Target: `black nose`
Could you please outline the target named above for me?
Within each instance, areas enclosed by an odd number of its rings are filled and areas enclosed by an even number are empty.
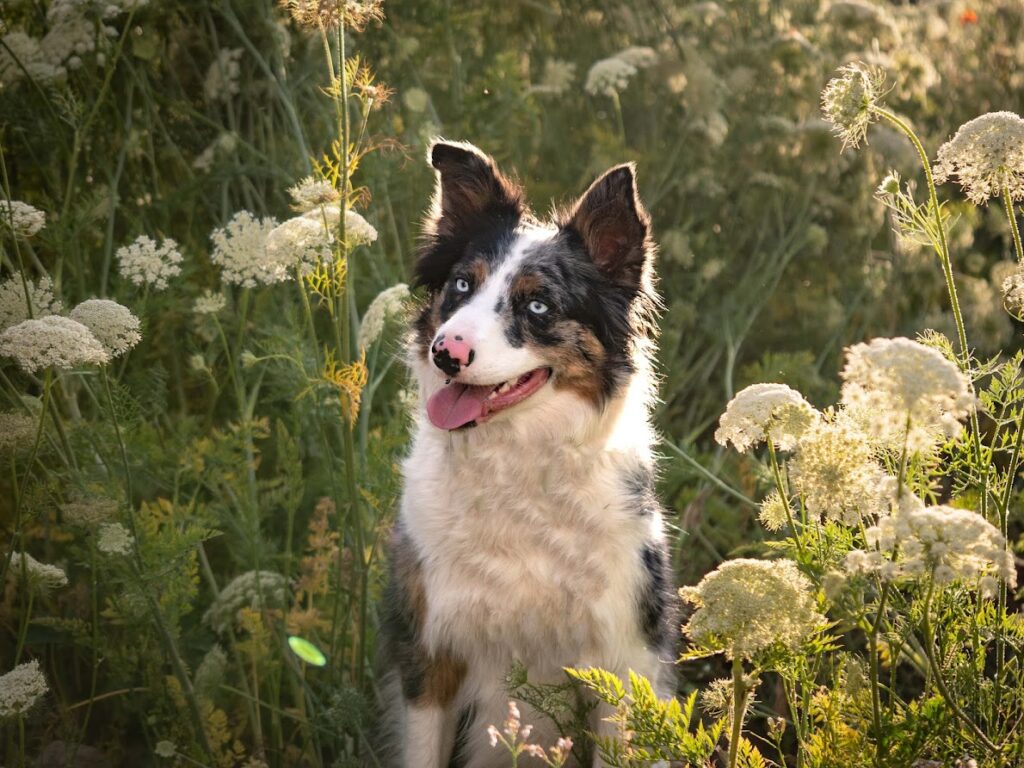
[[[435,365],[448,376],[456,376],[460,371],[462,366],[460,361],[452,356],[448,350],[443,345],[439,347],[436,342],[432,348],[432,358]]]

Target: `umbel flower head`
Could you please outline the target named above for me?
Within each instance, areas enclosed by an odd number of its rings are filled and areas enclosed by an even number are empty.
[[[874,111],[883,95],[884,83],[883,73],[860,62],[856,62],[840,67],[838,75],[828,83],[822,94],[822,111],[825,118],[833,127],[836,134],[843,139],[844,146],[857,147],[866,137],[868,126],[878,118]]]
[[[1013,271],[1002,280],[1001,286],[1003,294],[1004,307],[1013,315],[1019,319],[1024,317],[1024,265],[1016,265]]]
[[[696,586],[680,589],[680,597],[698,607],[684,629],[692,640],[706,650],[725,653],[726,657],[753,660],[761,653],[775,647],[795,650],[826,620],[816,609],[810,582],[791,560],[764,561],[749,559],[735,559],[723,563]]]
[[[115,522],[110,522],[99,525],[96,544],[99,551],[111,555],[127,555],[131,553],[134,542],[134,538],[125,526]]]
[[[939,351],[907,338],[899,337],[890,339],[879,338],[849,347],[843,372],[842,402],[849,406],[854,418],[861,422],[872,439],[897,451],[901,450],[905,441],[909,452],[926,452],[934,448],[939,440],[957,435],[962,428],[958,420],[967,417],[975,405],[968,381],[955,364],[944,357]]]
[[[64,310],[61,301],[54,296],[52,280],[46,276],[40,278],[37,282],[27,281],[28,291],[31,302],[31,314],[26,299],[25,287],[19,274],[0,282],[0,331],[32,317],[38,318],[49,315],[59,314]]]
[[[44,212],[24,202],[8,200],[0,200],[0,231],[6,230],[12,232],[17,236],[25,238],[35,236],[45,225],[46,217]]]
[[[223,282],[250,288],[260,285],[268,285],[286,280],[290,277],[288,269],[290,263],[271,256],[267,249],[268,237],[279,223],[271,217],[258,218],[248,211],[243,210],[236,213],[224,227],[214,229],[211,235],[213,249],[210,255],[211,261],[221,268]]]
[[[749,386],[740,392],[729,402],[716,430],[715,439],[721,446],[731,443],[741,454],[770,438],[778,450],[791,450],[799,438],[818,418],[817,411],[797,392],[784,384],[764,383]]]
[[[26,714],[48,691],[47,681],[36,659],[16,666],[12,671],[0,676],[0,720],[22,716]]]
[[[26,452],[31,449],[38,429],[38,419],[23,413],[22,412],[0,412],[0,457],[12,453]]]
[[[404,283],[399,283],[378,294],[367,308],[362,318],[358,335],[358,347],[365,349],[370,347],[383,331],[388,318],[399,316],[403,310],[405,303],[410,298],[410,291],[408,285]]]
[[[282,7],[288,10],[297,23],[306,26],[332,28],[342,24],[349,29],[360,31],[371,21],[383,20],[383,0],[279,0]]]
[[[87,327],[75,320],[59,316],[49,316],[36,319],[26,320],[0,332],[0,356],[14,358],[25,371],[32,373],[51,366],[60,369],[68,369],[83,365],[104,364],[109,362],[110,356],[108,352]]]
[[[28,588],[42,594],[46,594],[54,590],[62,588],[68,584],[68,580],[64,570],[56,566],[42,563],[27,553],[14,552],[11,556],[10,565],[8,571],[9,576],[19,582],[24,578]]]
[[[139,319],[128,309],[115,301],[103,299],[90,299],[81,303],[72,310],[69,317],[87,327],[99,341],[111,357],[118,357],[136,346],[142,339]]]
[[[312,176],[308,176],[300,180],[295,186],[289,188],[289,194],[292,198],[294,210],[304,213],[309,211],[318,206],[334,203],[340,199],[340,194],[329,181],[322,179],[317,179]]]
[[[169,279],[180,274],[183,257],[176,242],[169,237],[159,243],[146,235],[138,237],[133,243],[119,248],[116,254],[119,265],[119,274],[137,286],[148,285],[157,290],[162,290],[167,287]]]
[[[216,632],[224,632],[233,624],[239,611],[244,608],[265,608],[280,607],[285,604],[288,587],[287,579],[279,573],[268,571],[248,571],[238,576],[224,587],[203,617]]]
[[[953,138],[939,148],[934,169],[936,183],[956,179],[969,199],[980,205],[990,198],[1001,196],[1005,187],[1014,201],[1024,199],[1024,119],[1012,112],[1002,111],[982,115],[962,125]]]
[[[888,511],[888,500],[891,495],[889,479],[879,463],[873,458],[871,445],[865,435],[841,413],[831,415],[815,423],[798,441],[796,451],[788,466],[791,482],[803,498],[807,511],[816,516],[823,517],[850,525],[857,525],[865,518],[872,518]]]

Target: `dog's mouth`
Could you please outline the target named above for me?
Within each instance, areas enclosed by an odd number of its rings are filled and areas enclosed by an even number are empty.
[[[451,430],[485,422],[496,413],[519,404],[541,389],[551,375],[551,368],[541,367],[530,371],[516,378],[492,385],[472,385],[450,382],[430,398],[427,403],[427,414],[432,424],[440,429]]]

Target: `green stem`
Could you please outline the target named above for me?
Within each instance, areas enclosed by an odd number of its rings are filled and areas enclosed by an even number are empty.
[[[747,706],[748,692],[743,677],[743,671],[742,660],[738,657],[733,660],[732,668],[733,698],[732,728],[729,743],[728,768],[736,768],[739,753],[739,745],[742,733],[742,728]]]
[[[1018,264],[1024,264],[1024,247],[1022,247],[1021,237],[1018,226],[1012,200],[1008,186],[1004,184],[1002,192],[1003,202],[1010,225]]]
[[[886,603],[891,587],[890,582],[885,582],[881,594],[869,637],[869,668],[872,696],[872,718],[873,726],[876,736],[876,765],[881,765],[881,761],[886,753],[884,734],[882,729],[881,700],[879,685],[879,668],[878,637]]]
[[[797,528],[790,509],[789,498],[781,472],[772,438],[768,434],[767,442],[771,467],[778,492],[786,510],[787,522],[793,534],[793,538],[802,560],[807,556],[801,537],[801,532]]]

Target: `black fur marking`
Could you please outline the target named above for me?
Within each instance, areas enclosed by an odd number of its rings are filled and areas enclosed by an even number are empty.
[[[677,622],[677,599],[673,592],[668,554],[664,543],[648,542],[641,550],[641,560],[645,575],[637,600],[638,616],[644,636],[653,650],[674,652],[678,641]]]
[[[406,586],[406,580],[397,572],[399,567],[409,567],[408,563],[399,562],[411,554],[411,547],[400,526],[396,526],[392,540],[391,572],[384,598],[381,602],[381,617],[382,656],[398,670],[403,695],[406,700],[416,700],[424,694],[427,660],[420,643],[416,598]]]
[[[451,377],[457,375],[461,369],[461,365],[459,361],[451,357],[447,349],[442,349],[433,351],[433,360],[436,366],[446,374]],[[472,354],[470,360],[472,360]]]

